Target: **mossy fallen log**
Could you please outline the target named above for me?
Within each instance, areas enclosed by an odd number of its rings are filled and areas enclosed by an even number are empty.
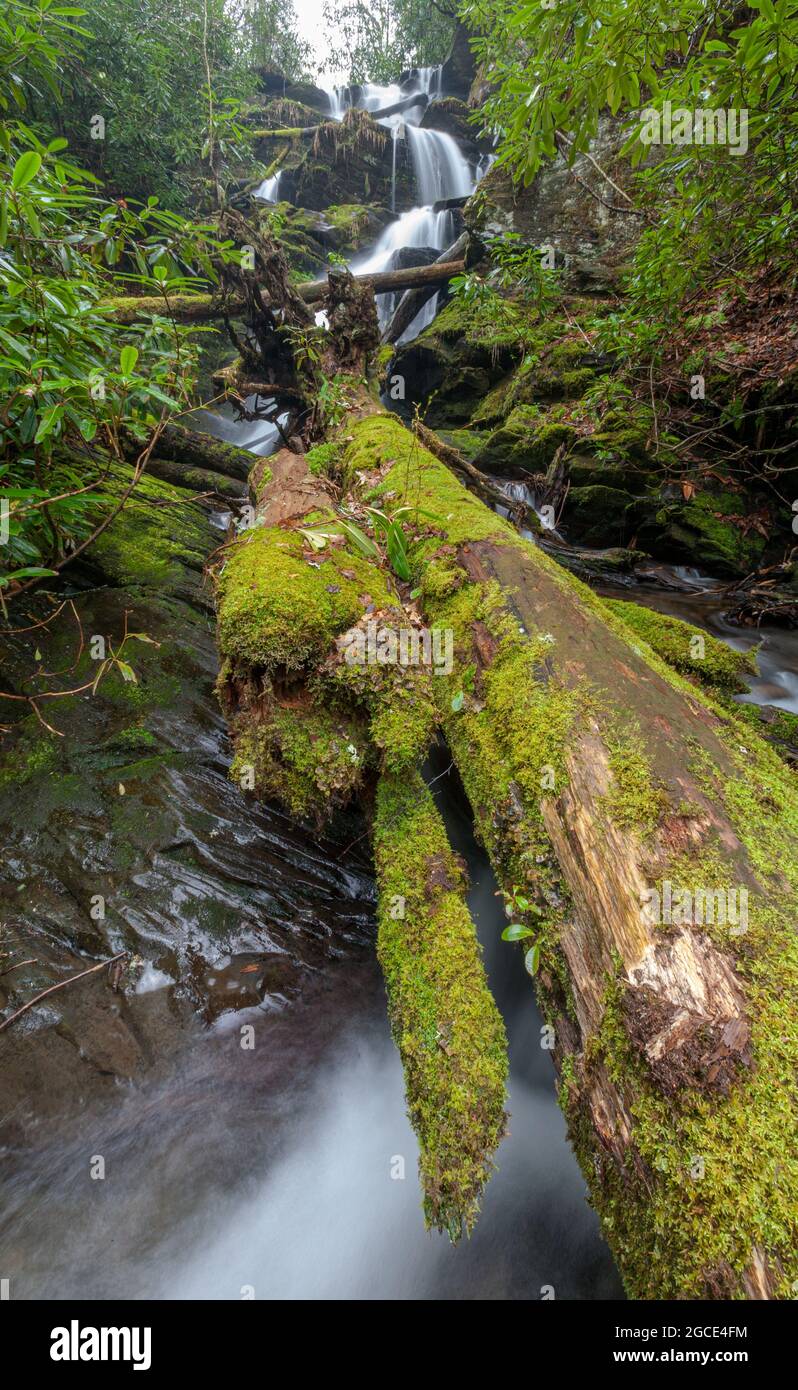
[[[147,461],[147,475],[172,484],[177,487],[205,496],[212,496],[222,501],[240,502],[246,499],[246,490],[240,481],[228,475],[169,458],[155,455]]]
[[[180,294],[165,298],[145,296],[125,296],[106,300],[101,307],[117,322],[130,325],[156,315],[182,322],[199,322],[239,315],[247,308],[244,299],[238,295],[222,299],[212,294]],[[460,259],[448,262],[435,262],[430,265],[354,276],[357,283],[367,285],[377,294],[392,291],[403,291],[417,286],[438,287],[464,272],[465,262]],[[327,277],[321,280],[299,283],[294,286],[297,295],[306,304],[321,303],[330,291]]]
[[[377,294],[392,291],[399,291],[420,286],[425,286],[435,289],[457,275],[464,274],[465,262],[462,258],[444,262],[434,262],[429,265],[353,276],[356,283],[369,286]],[[328,279],[298,285],[296,289],[305,303],[319,302],[325,298],[329,290]]]
[[[246,483],[253,463],[252,455],[249,451],[199,430],[175,423],[168,423],[158,438],[157,452],[160,458],[225,475],[230,478]]]
[[[425,620],[454,634],[453,673],[434,683],[441,720],[497,877],[539,947],[538,996],[551,1031],[562,1104],[582,1171],[630,1295],[640,1298],[789,1298],[798,1274],[798,1158],[794,1143],[798,1110],[798,949],[794,925],[798,882],[798,799],[793,775],[743,720],[668,667],[604,602],[474,497],[392,416],[376,415],[353,425],[346,466],[375,479],[374,500],[389,509],[410,501],[444,519],[433,536],[419,532],[410,551]]]
[[[379,895],[378,955],[385,979],[393,1034],[405,1068],[410,1118],[419,1137],[421,1174],[426,1221],[458,1238],[463,1225],[470,1231],[477,1216],[482,1188],[489,1175],[489,1156],[498,1146],[505,1128],[504,1093],[507,1074],[506,1036],[500,1014],[487,988],[479,948],[463,894],[463,870],[448,843],[445,828],[430,792],[418,772],[383,776],[377,786],[374,843]]]
[[[227,314],[233,317],[242,312],[245,306],[244,298],[234,297],[221,300],[217,294],[173,294],[167,298],[159,296],[119,296],[108,299],[100,306],[118,323],[128,325],[157,316],[181,322],[203,322],[220,318]]]
[[[283,450],[252,471],[260,523],[228,549],[218,575],[218,638],[224,661],[218,687],[229,720],[234,752],[231,775],[243,788],[284,805],[292,814],[320,821],[356,795],[367,803],[376,789],[375,838],[379,888],[379,953],[385,974],[392,1030],[405,1068],[408,1109],[419,1140],[425,1220],[456,1237],[473,1226],[481,1191],[503,1131],[507,1060],[503,1026],[487,986],[475,932],[464,901],[462,873],[447,842],[443,824],[417,770],[435,734],[437,719],[430,670],[421,664],[357,660],[358,641],[378,627],[398,644],[409,629],[419,638],[419,618],[406,612],[388,569],[353,546],[331,504],[328,484],[309,470],[307,457]]]

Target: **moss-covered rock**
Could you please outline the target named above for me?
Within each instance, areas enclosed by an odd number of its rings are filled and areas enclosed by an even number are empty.
[[[349,110],[342,121],[322,121],[314,134],[309,136],[296,129],[281,129],[259,134],[255,144],[255,154],[268,167],[281,169],[280,194],[298,207],[322,211],[332,205],[366,205],[374,203],[389,208],[393,190],[398,206],[411,206],[414,200],[414,177],[410,157],[405,147],[408,142],[400,142],[397,151],[396,181],[394,190],[392,141],[387,131],[362,110]]]
[[[476,406],[522,357],[529,325],[526,316],[513,310],[506,316],[496,316],[489,307],[452,298],[428,327],[415,340],[397,349],[393,371],[404,378],[406,397],[413,402],[429,402],[426,417],[428,423],[450,427],[468,424]]]
[[[601,547],[626,544],[632,534],[628,511],[633,499],[630,492],[600,484],[591,484],[586,486],[571,487],[567,495],[563,515],[563,523],[567,534],[588,546]]]
[[[466,428],[461,429],[443,430],[437,430],[439,438],[446,444],[455,449],[466,458],[469,462],[473,462],[483,449],[489,437],[488,431]]]
[[[573,444],[577,437],[574,427],[561,420],[552,419],[534,405],[522,405],[515,408],[503,426],[492,433],[474,459],[475,466],[489,473],[515,475],[525,472],[544,473],[560,446]]]

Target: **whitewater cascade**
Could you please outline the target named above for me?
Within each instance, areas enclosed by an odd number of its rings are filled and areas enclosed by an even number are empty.
[[[257,189],[254,190],[253,196],[260,199],[276,203],[279,199],[278,194],[281,171],[277,170],[271,177],[264,179]]]
[[[466,159],[452,135],[419,125],[429,102],[443,96],[443,65],[414,68],[402,83],[381,84],[370,82],[354,87],[321,84],[328,97],[331,118],[341,120],[349,106],[375,113],[401,103],[417,93],[419,102],[378,120],[392,135],[391,212],[395,212],[398,144],[407,140],[413,165],[419,205],[407,211],[385,228],[373,249],[354,258],[350,267],[359,274],[379,272],[389,268],[397,252],[410,247],[441,252],[455,239],[455,217],[449,209],[432,210],[434,204],[469,196],[493,159],[484,155],[477,168]],[[406,341],[418,335],[434,318],[440,297],[436,294],[427,302],[401,339]],[[376,296],[380,326],[385,328],[399,297],[390,293]],[[258,189],[257,196],[276,198]]]
[[[319,79],[321,89],[325,92],[328,98],[330,108],[329,113],[331,119],[341,120],[347,108],[347,97],[349,89],[345,86],[340,86],[332,84],[328,86]]]

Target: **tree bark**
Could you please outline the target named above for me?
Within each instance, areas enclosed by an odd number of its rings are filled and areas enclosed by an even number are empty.
[[[247,481],[253,465],[253,453],[198,430],[194,430],[178,424],[167,424],[158,439],[157,454],[160,459],[204,470],[243,482]],[[142,446],[131,438],[126,446],[126,453],[134,458]]]
[[[517,919],[531,928],[540,949],[538,995],[547,1022],[572,1141],[629,1292],[638,1298],[788,1298],[796,1268],[796,1117],[798,957],[794,928],[798,873],[798,800],[790,773],[741,719],[668,670],[596,596],[490,512],[390,416],[356,423],[346,462],[351,470],[374,472],[376,505],[412,504],[440,518],[413,545],[414,574],[427,624],[454,634],[454,670],[435,685],[441,718],[482,838]]]
[[[184,322],[205,321],[226,316],[235,317],[243,312],[246,306],[242,296],[234,296],[222,302],[216,295],[175,295],[167,301],[159,297],[123,297],[106,300],[104,306],[116,321],[123,324],[131,324],[156,315]],[[435,262],[428,266],[353,276],[357,283],[371,287],[375,294],[426,285],[432,287],[431,292],[465,270],[465,262],[461,259],[446,263]],[[305,304],[320,303],[328,294],[329,284],[327,278],[294,286],[296,294]]]
[[[453,277],[463,273],[466,264],[463,259],[446,262],[435,262],[427,266],[415,267],[401,270],[380,272],[366,275],[357,275],[353,277],[358,284],[369,286],[376,294],[411,288],[424,285],[432,287],[432,292]],[[305,303],[315,303],[324,299],[328,291],[327,279],[298,285],[298,292]]]

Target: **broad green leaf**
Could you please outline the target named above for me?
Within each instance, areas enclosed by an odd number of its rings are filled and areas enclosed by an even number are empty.
[[[517,941],[535,936],[535,931],[524,924],[517,923],[513,923],[503,930],[501,936],[503,940],[511,942]]]
[[[12,189],[17,191],[25,187],[37,174],[42,164],[42,157],[37,151],[29,150],[22,154],[17,160],[12,173],[11,184]]]

